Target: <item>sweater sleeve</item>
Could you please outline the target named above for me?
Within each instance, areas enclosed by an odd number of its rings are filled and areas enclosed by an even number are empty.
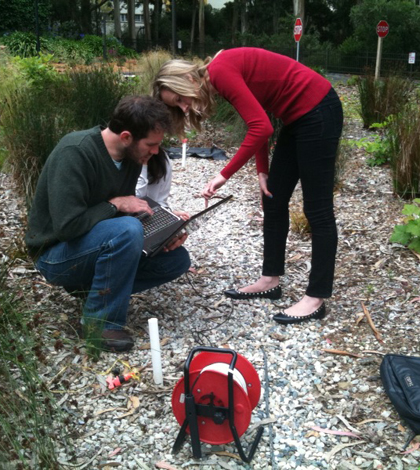
[[[244,165],[252,156],[256,156],[257,171],[260,172],[268,173],[268,140],[273,133],[273,128],[266,112],[246,84],[243,76],[237,71],[215,66],[210,71],[210,81],[219,94],[231,103],[231,105],[235,108],[247,125],[247,133],[243,142],[235,155],[230,162],[221,172],[222,176],[228,179]]]
[[[59,241],[68,241],[84,234],[91,230],[98,222],[114,216],[116,212],[114,208],[106,202],[106,198],[98,199],[95,204],[91,205],[92,193],[97,187],[97,182],[100,178],[91,162],[87,160],[77,148],[72,147],[62,149],[61,155],[49,166],[48,185],[49,212],[51,217],[53,231]]]

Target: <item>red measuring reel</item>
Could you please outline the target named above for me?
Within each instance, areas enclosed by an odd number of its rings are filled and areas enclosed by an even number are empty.
[[[174,414],[181,428],[174,446],[174,452],[178,451],[185,439],[186,433],[190,434],[194,457],[201,458],[200,441],[214,445],[225,444],[235,441],[241,458],[246,462],[250,462],[263,432],[263,427],[259,430],[248,457],[244,453],[239,439],[244,433],[248,427],[251,419],[251,413],[258,403],[260,397],[261,387],[259,377],[252,365],[246,358],[229,349],[205,348],[198,347],[192,350],[184,366],[184,377],[177,382],[172,395],[172,406]]]

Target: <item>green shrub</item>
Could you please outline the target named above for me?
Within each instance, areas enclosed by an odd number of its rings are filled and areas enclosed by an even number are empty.
[[[103,37],[94,35],[87,35],[81,38],[78,34],[66,34],[59,36],[40,37],[40,52],[46,54],[53,54],[55,61],[66,62],[71,65],[80,64],[90,64],[94,59],[103,57]],[[3,37],[3,41],[12,56],[18,56],[23,58],[30,57],[34,57],[38,55],[36,48],[36,37],[33,33],[15,32]],[[107,36],[106,41],[106,49],[109,60],[115,59],[122,61],[128,58],[133,58],[138,56],[137,52],[124,46],[113,36]]]
[[[50,53],[54,55],[54,60],[57,62],[64,62],[71,66],[79,64],[83,64],[87,65],[91,64],[95,57],[94,53],[88,48],[84,47],[81,41],[72,40],[67,38],[50,38],[47,43],[47,48]]]
[[[371,125],[371,128],[375,128],[379,130],[379,132],[370,137],[362,138],[356,141],[351,141],[359,148],[363,148],[367,153],[371,155],[366,161],[367,165],[372,167],[375,166],[381,166],[387,164],[389,164],[392,158],[394,150],[389,135],[389,130],[387,133],[387,128],[392,121],[393,116],[389,116],[384,123],[375,123]]]
[[[64,434],[65,430],[64,417],[60,411],[52,394],[38,372],[40,361],[46,360],[43,351],[45,343],[45,332],[41,332],[42,322],[40,314],[27,312],[22,302],[15,297],[6,283],[7,275],[11,265],[0,264],[0,326],[2,333],[0,337],[0,454],[2,462],[7,465],[1,468],[42,469],[59,469],[57,450],[57,442],[68,445]]]
[[[142,94],[149,94],[151,91],[151,84],[153,81],[159,70],[164,63],[172,58],[169,52],[164,50],[156,50],[141,55],[139,59],[138,65],[141,72],[141,81],[140,85]]]
[[[401,212],[406,216],[404,220],[404,225],[396,225],[392,235],[390,241],[394,243],[398,243],[407,247],[420,254],[420,199],[414,199],[413,204],[406,204]]]
[[[63,74],[55,73],[53,81],[48,73],[40,72],[35,68],[35,74],[31,65],[28,70],[37,78],[6,94],[0,119],[4,134],[4,143],[9,155],[7,163],[22,195],[26,197],[27,205],[30,206],[40,173],[47,158],[60,139],[66,134],[74,130],[85,129],[101,124],[106,124],[119,100],[125,95],[137,93],[137,83],[124,80],[121,75],[107,66],[85,70],[77,70]]]
[[[0,171],[2,171],[4,167],[4,164],[7,158],[7,149],[5,145],[3,144],[4,140],[4,132],[0,127]]]
[[[347,81],[346,85],[349,86],[353,86],[357,85],[361,78],[360,77],[356,75],[352,75]]]
[[[53,58],[51,54],[44,55],[41,52],[39,56],[22,58],[16,56],[12,61],[17,67],[23,75],[26,80],[30,81],[32,85],[38,87],[38,86],[43,87],[47,83],[59,79],[59,74],[54,68],[51,63]]]
[[[395,115],[387,129],[387,134],[392,150],[391,166],[393,179],[394,191],[400,196],[404,198],[411,198],[420,196],[420,109],[418,101],[414,102],[402,109],[402,111]]]
[[[10,34],[3,37],[3,42],[7,47],[9,52],[12,56],[27,57],[32,57],[37,55],[36,44],[37,42],[36,37],[33,33],[21,32],[15,32]],[[47,42],[44,38],[40,37],[40,43],[41,49],[45,49]]]
[[[240,145],[246,134],[247,128],[242,118],[232,105],[227,101],[216,95],[216,107],[215,112],[211,118],[211,121],[224,124],[226,132],[228,133],[225,140],[225,144],[227,147]]]
[[[106,49],[108,58],[112,59],[116,58],[119,59],[124,56],[130,58],[138,56],[135,50],[124,47],[114,36],[107,36],[105,44]],[[95,57],[103,57],[103,50],[104,46],[103,42],[103,38],[99,36],[89,35],[85,35],[81,41],[79,41],[81,47],[88,53]]]
[[[62,93],[63,88],[58,82],[54,82],[48,87],[44,87],[37,90],[26,88],[16,91],[8,97],[7,104],[3,111],[0,124],[3,128],[5,141],[9,154],[7,161],[21,194],[25,196],[29,206],[33,197],[39,174],[48,156],[58,141],[71,127],[73,123],[72,117],[65,109],[65,93]]]
[[[314,71],[319,74],[325,78],[327,73],[325,69],[320,66],[311,66],[310,68]]]
[[[111,67],[105,66],[99,68],[93,68],[86,71],[71,71],[68,75],[70,83],[68,101],[68,105],[73,116],[75,129],[86,129],[99,124],[106,125],[111,116],[112,112],[119,101],[123,96],[131,94],[136,94],[137,90],[136,82],[128,81],[124,80],[119,72],[113,71]]]
[[[357,84],[360,98],[360,115],[363,121],[365,128],[370,128],[373,123],[383,122],[389,116],[397,113],[409,102],[414,86],[412,81],[395,76],[376,80],[373,76],[369,75],[359,80]]]

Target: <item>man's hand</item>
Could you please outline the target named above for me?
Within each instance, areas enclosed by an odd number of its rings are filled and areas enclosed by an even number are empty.
[[[208,204],[208,199],[209,199],[214,196],[219,188],[224,185],[227,180],[228,179],[224,178],[221,174],[219,174],[209,182],[201,193],[201,196],[205,198],[206,200],[206,208]]]
[[[164,249],[164,251],[170,251],[174,250],[180,246],[184,243],[188,236],[188,233],[184,232],[179,234],[171,240],[168,244]]]
[[[181,233],[171,240],[168,245],[164,248],[164,251],[171,251],[177,248],[183,244],[187,238],[189,233],[185,232],[181,232]],[[173,211],[173,213],[182,219],[186,221],[186,220],[190,219],[190,215],[186,212],[182,211]]]
[[[116,197],[109,200],[109,202],[115,205],[120,212],[127,213],[134,213],[145,212],[151,215],[154,213],[146,201],[138,198],[135,196],[124,196],[122,197]]]

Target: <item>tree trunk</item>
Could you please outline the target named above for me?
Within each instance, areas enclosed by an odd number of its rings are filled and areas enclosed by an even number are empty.
[[[130,46],[135,49],[136,49],[136,37],[135,16],[135,0],[127,0],[127,12],[128,26],[128,30],[130,42]]]
[[[85,34],[92,34],[92,22],[91,13],[90,0],[82,0],[80,6],[81,24],[82,32]]]
[[[145,29],[145,38],[149,45],[150,45],[151,39],[151,34],[150,17],[149,0],[143,0],[143,14]]]
[[[191,27],[191,31],[190,50],[193,54],[195,35],[196,24],[197,8],[197,0],[192,0],[193,1],[192,20]]]
[[[121,27],[120,4],[120,0],[114,0],[114,32],[115,36],[119,39],[121,39],[122,34]]]
[[[232,34],[231,38],[232,46],[236,45],[237,32],[238,26],[238,4],[239,0],[234,0],[233,8],[232,25]]]
[[[273,32],[274,34],[278,34],[279,32],[279,23],[278,12],[278,8],[277,3],[273,3]]]
[[[302,24],[306,24],[305,23],[304,19],[305,21],[304,14],[305,16],[304,0],[293,0],[293,7],[294,15],[296,18],[300,18],[302,20]]]
[[[199,41],[200,53],[203,57],[204,56],[205,50],[205,32],[204,11],[204,0],[199,0]]]
[[[247,23],[246,4],[246,0],[241,0],[240,9],[241,7],[241,30],[242,38],[241,40],[242,46],[246,46],[246,42],[245,35],[247,31]]]
[[[160,16],[160,12],[161,0],[155,0],[154,7],[154,38],[156,45],[157,45],[159,38],[159,28]]]

